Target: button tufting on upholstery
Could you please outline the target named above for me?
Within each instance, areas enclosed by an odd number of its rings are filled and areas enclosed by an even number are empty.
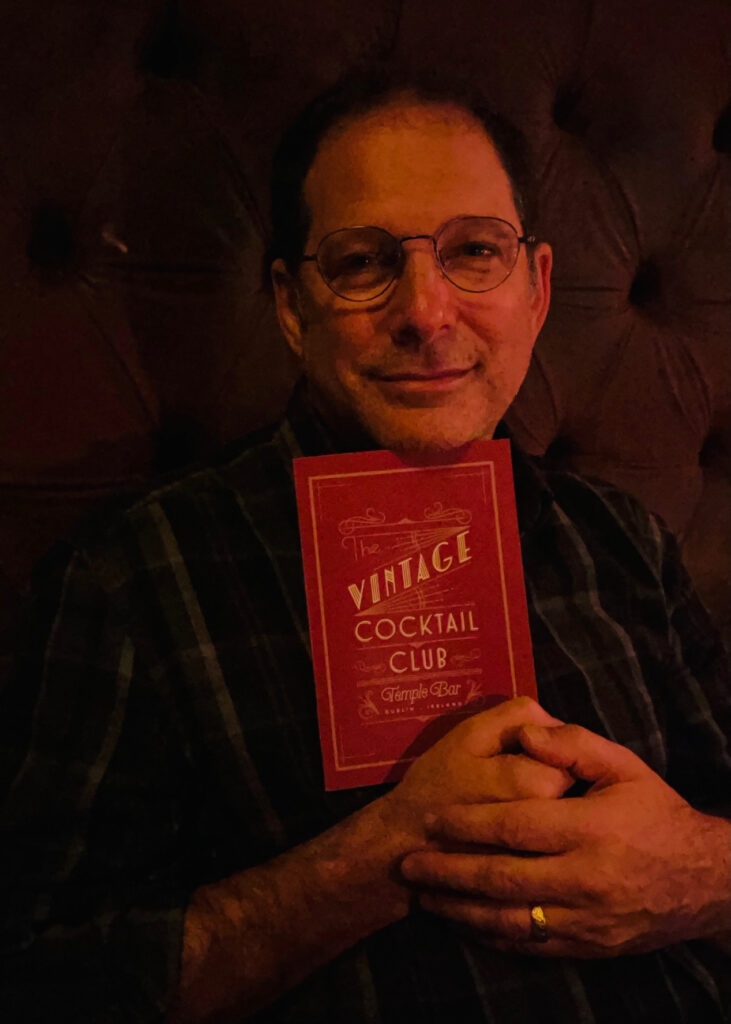
[[[713,147],[718,152],[731,155],[731,101],[720,115],[715,125],[712,140]]]
[[[630,287],[628,296],[630,304],[640,307],[646,306],[657,300],[661,292],[661,276],[658,266],[653,262],[648,260],[640,264]]]
[[[699,455],[699,465],[704,468],[714,467],[719,466],[724,467],[728,465],[729,453],[727,443],[721,434],[715,432],[708,435],[703,442]]]
[[[32,265],[41,271],[62,274],[68,271],[74,262],[75,248],[73,229],[67,212],[57,205],[46,203],[37,207],[33,213],[30,237],[27,249],[27,255]]]
[[[579,111],[580,91],[574,87],[567,87],[559,90],[554,101],[552,113],[554,122],[561,130],[573,135],[581,136],[585,134],[588,126],[586,118]]]
[[[153,32],[141,48],[140,59],[140,71],[164,79],[191,79],[195,77],[198,66],[200,47],[194,37],[181,26],[178,4],[175,0],[171,0],[166,7],[162,18]]]

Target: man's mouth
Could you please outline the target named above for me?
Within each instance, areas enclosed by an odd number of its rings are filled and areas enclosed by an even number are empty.
[[[448,392],[458,387],[475,369],[474,365],[466,367],[429,368],[410,370],[402,370],[390,372],[375,372],[370,374],[378,383],[403,394],[408,393],[425,393]]]

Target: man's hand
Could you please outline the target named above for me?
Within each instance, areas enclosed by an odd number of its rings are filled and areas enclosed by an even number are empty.
[[[531,724],[550,728],[562,725],[531,698],[522,697],[505,702],[460,723],[412,764],[401,783],[381,801],[393,816],[393,826],[411,835],[413,845],[420,845],[428,841],[423,817],[451,804],[483,804],[532,798],[557,799],[575,782],[573,776],[564,768],[543,763],[519,751],[518,735],[523,727]]]
[[[427,844],[424,815],[453,803],[559,797],[573,781],[566,769],[536,762],[526,755],[506,753],[517,746],[519,728],[532,722],[545,726],[558,724],[535,701],[519,697],[461,723],[413,763],[401,784],[322,834],[272,860],[196,890],[186,910],[181,975],[176,1001],[168,1016],[168,1024],[191,1024],[208,1020],[235,1021],[265,1005],[362,938],[408,914],[411,893],[397,871],[403,855]]]
[[[414,852],[402,861],[403,876],[422,890],[421,906],[478,930],[483,941],[495,948],[550,956],[599,957],[646,951],[687,939],[709,936],[728,928],[731,917],[731,823],[695,810],[630,751],[572,724],[556,728],[529,726],[518,731],[522,747],[533,757],[593,784],[585,796],[560,800],[533,799],[487,805],[474,803],[443,808],[429,830],[441,849]],[[537,904],[543,907],[548,927],[548,942],[531,940],[530,907]],[[475,844],[474,852],[462,853],[464,844]]]

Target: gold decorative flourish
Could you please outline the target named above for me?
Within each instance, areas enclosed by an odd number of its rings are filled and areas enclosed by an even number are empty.
[[[353,516],[340,522],[338,526],[339,532],[345,536],[349,536],[359,528],[384,524],[386,520],[385,514],[376,512],[374,508],[368,507],[364,516]]]
[[[476,661],[479,660],[480,652],[480,648],[473,648],[469,653],[453,655],[450,659],[451,663],[459,667],[463,667]]]
[[[362,719],[368,720],[379,716],[379,710],[373,699],[373,692],[369,690],[363,695],[361,695],[361,699],[359,707],[359,713]]]
[[[355,664],[355,668],[360,672],[365,673],[373,673],[377,675],[384,672],[386,667],[384,662],[382,662],[371,664],[366,663],[363,659],[359,659]]]
[[[466,509],[451,508],[445,509],[441,501],[435,501],[433,504],[424,509],[424,520],[431,521],[436,519],[443,520],[452,520],[463,525],[472,521],[472,512]]]
[[[470,688],[465,699],[465,703],[469,703],[472,701],[483,697],[482,686],[474,680],[471,679],[467,681]]]

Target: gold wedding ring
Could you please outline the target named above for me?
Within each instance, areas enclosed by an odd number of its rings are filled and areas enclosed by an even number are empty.
[[[549,937],[547,920],[543,909],[541,905],[536,904],[530,907],[530,915],[531,923],[530,936],[531,940],[538,942],[547,942]]]

